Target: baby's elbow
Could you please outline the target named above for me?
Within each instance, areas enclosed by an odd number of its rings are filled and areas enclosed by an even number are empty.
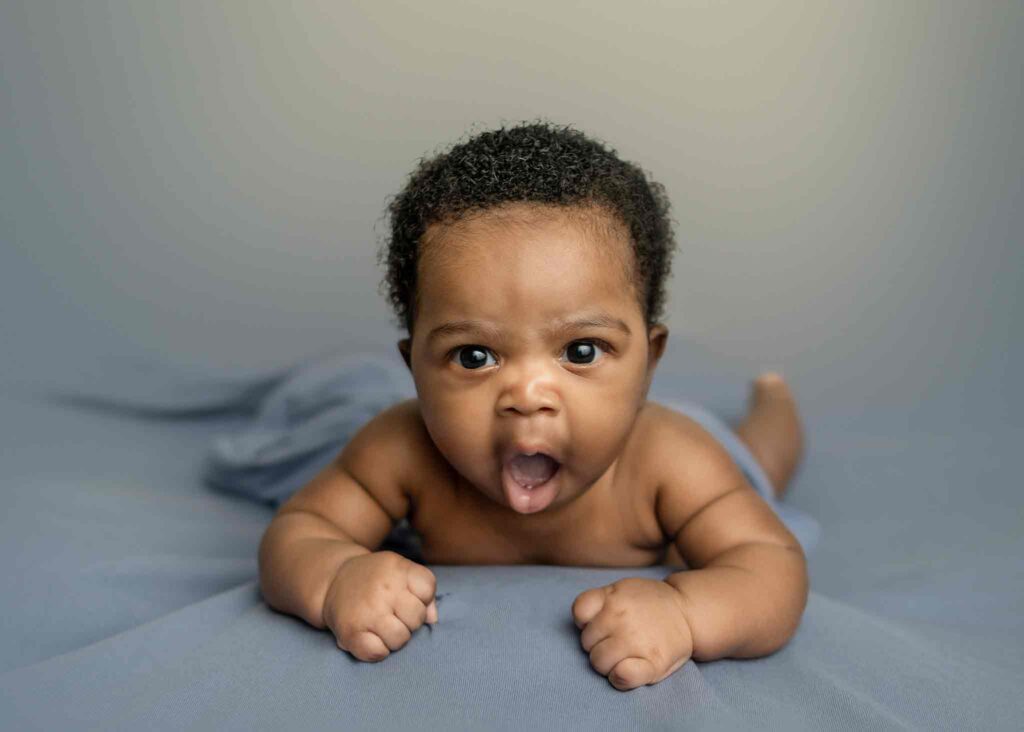
[[[786,595],[777,625],[777,632],[770,651],[771,654],[784,647],[795,635],[800,625],[809,597],[809,577],[806,560],[802,548],[798,545],[789,548],[796,556],[791,566],[789,581],[790,590]]]
[[[735,659],[751,659],[769,656],[783,649],[793,638],[798,630],[802,615],[798,614],[794,620],[779,623],[770,629],[762,633],[754,640],[728,654],[722,654]]]
[[[774,620],[766,626],[769,630],[747,649],[744,657],[758,657],[770,655],[785,647],[795,635],[800,625],[809,597],[809,576],[806,562],[802,548],[798,544],[794,547],[786,547],[786,556],[789,558],[782,573],[776,577],[776,586],[779,590],[770,606],[774,606],[770,612]]]

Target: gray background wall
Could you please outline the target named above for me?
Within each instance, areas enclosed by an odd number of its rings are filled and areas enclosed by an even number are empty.
[[[331,348],[394,350],[397,332],[382,294],[376,254],[385,197],[397,190],[417,159],[476,128],[540,117],[574,125],[606,141],[665,184],[672,198],[680,242],[670,293],[668,373],[714,371],[737,388],[761,367],[782,368],[812,410],[894,409],[922,428],[940,419],[1021,421],[1021,409],[1024,168],[1024,6],[1017,2],[822,2],[678,3],[661,7],[610,2],[463,2],[231,3],[43,2],[0,3],[0,374],[61,379],[99,359],[127,357],[231,369],[272,367]]]

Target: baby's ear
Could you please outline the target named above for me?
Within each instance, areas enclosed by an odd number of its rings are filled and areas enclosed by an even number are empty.
[[[646,399],[653,378],[655,369],[660,359],[664,352],[668,335],[668,329],[664,325],[656,324],[649,329],[648,337],[649,341],[648,348],[648,359],[643,393]]]
[[[649,343],[649,368],[653,370],[665,351],[669,330],[662,324],[656,324],[651,327],[648,335]]]
[[[410,371],[412,370],[411,363],[411,340],[407,338],[398,341],[397,346],[406,364]]]

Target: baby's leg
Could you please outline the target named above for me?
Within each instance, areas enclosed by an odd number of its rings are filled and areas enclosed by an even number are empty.
[[[782,498],[803,455],[803,433],[795,400],[782,376],[769,371],[757,377],[752,385],[748,405],[748,413],[736,430],[737,435],[747,445],[767,474],[773,486],[777,498]]]

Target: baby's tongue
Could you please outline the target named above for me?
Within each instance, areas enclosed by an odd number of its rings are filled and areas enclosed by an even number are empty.
[[[552,478],[558,467],[558,463],[548,456],[539,453],[534,455],[517,455],[509,462],[509,470],[514,480],[523,487],[533,487],[541,484]]]

